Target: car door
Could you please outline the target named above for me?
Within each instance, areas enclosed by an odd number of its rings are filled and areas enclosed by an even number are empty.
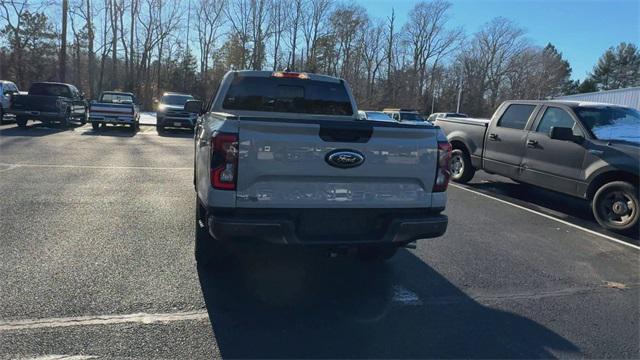
[[[552,127],[559,127],[572,128],[577,139],[584,139],[585,133],[580,124],[569,109],[558,106],[547,106],[540,113],[539,118],[534,125],[528,135],[525,153],[522,164],[522,181],[553,190],[573,195],[577,194],[580,182],[584,182],[582,168],[586,154],[586,150],[581,141],[574,141],[551,139],[549,135]]]
[[[527,126],[536,113],[537,105],[535,104],[519,103],[513,104],[506,103],[496,114],[499,118],[493,121],[487,131],[485,142],[485,148],[483,158],[483,167],[486,171],[506,176],[513,179],[519,179],[520,175],[520,168],[525,150],[525,144],[528,130]]]

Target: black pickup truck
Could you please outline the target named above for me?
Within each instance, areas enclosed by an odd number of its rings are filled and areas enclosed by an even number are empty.
[[[32,84],[27,95],[17,95],[12,98],[9,113],[16,115],[16,123],[21,127],[26,127],[28,120],[38,120],[47,125],[53,122],[58,122],[65,126],[69,126],[70,122],[75,121],[80,122],[83,126],[87,120],[87,104],[82,93],[74,86],[69,84],[52,82],[38,82]]]
[[[477,169],[508,177],[518,182],[531,184],[591,201],[594,216],[601,226],[613,231],[632,232],[638,228],[640,215],[640,113],[634,109],[606,104],[565,101],[507,101],[498,108],[490,120],[482,119],[439,117],[435,122],[446,134],[453,148],[451,160],[451,176],[454,181],[465,183],[471,179]]]

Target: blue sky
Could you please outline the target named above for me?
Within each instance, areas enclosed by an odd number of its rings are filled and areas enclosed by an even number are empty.
[[[494,17],[501,16],[512,20],[527,31],[526,35],[534,44],[543,46],[550,42],[555,45],[572,66],[574,79],[584,79],[598,59],[606,49],[623,41],[640,44],[640,0],[562,0],[558,1],[550,0],[449,0],[452,4],[449,23],[453,26],[462,26],[467,34],[471,34]],[[357,0],[356,2],[366,8],[372,17],[384,18],[390,15],[391,7],[395,8],[399,24],[404,23],[408,13],[417,1],[409,0]]]

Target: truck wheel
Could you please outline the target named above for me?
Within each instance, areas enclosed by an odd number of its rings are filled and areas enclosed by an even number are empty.
[[[198,265],[210,268],[222,269],[228,266],[231,258],[231,254],[224,244],[214,238],[209,234],[207,222],[205,215],[205,210],[198,200],[197,193],[196,196],[195,236],[195,258]]]
[[[638,220],[640,216],[640,208],[639,193],[638,189],[630,183],[622,181],[613,181],[605,184],[598,189],[592,201],[592,209],[594,216],[599,224],[606,229],[618,232],[628,232],[635,229],[638,225]]]
[[[18,127],[25,128],[26,128],[27,123],[28,119],[24,117],[20,116],[19,115],[16,119],[16,124],[17,122]]]
[[[100,127],[100,123],[96,122],[92,122],[91,124],[94,131],[98,131]]]
[[[80,125],[82,126],[86,124],[87,123],[87,119],[88,115],[86,111],[85,113],[81,118]]]
[[[0,125],[3,124],[4,124],[4,111],[2,106],[0,106]]]
[[[131,129],[134,131],[132,132],[137,132],[139,129],[139,124],[136,122],[135,122],[131,124]]]
[[[156,125],[156,130],[158,134],[162,134],[164,131],[164,127],[162,126]]]
[[[369,262],[383,262],[392,258],[397,252],[398,248],[394,246],[372,246],[368,247],[363,247],[359,248],[357,254],[358,258],[362,261]]]
[[[61,124],[64,128],[68,128],[72,119],[71,118],[71,112],[69,108],[61,122]]]
[[[475,168],[472,166],[470,158],[466,151],[462,149],[455,149],[452,150],[450,163],[451,179],[456,182],[462,183],[466,183],[472,179],[475,173]]]

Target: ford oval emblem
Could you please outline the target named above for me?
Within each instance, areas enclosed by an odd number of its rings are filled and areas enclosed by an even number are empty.
[[[327,154],[325,159],[328,164],[335,167],[342,168],[349,168],[356,167],[362,164],[365,160],[364,156],[360,153],[356,151],[352,150],[345,150],[339,149],[331,151]]]

